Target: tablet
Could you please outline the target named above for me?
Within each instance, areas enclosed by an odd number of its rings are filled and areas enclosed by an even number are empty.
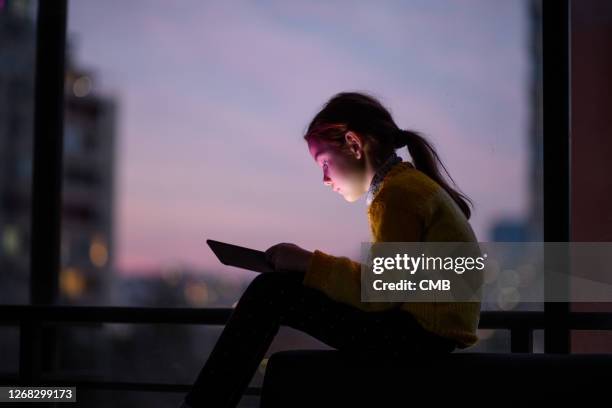
[[[266,260],[265,252],[235,245],[210,239],[205,240],[222,264],[242,268],[261,273],[271,272],[275,271],[273,265]]]

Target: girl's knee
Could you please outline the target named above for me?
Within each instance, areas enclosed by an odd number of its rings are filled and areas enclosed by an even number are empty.
[[[299,276],[289,275],[293,272],[270,272],[266,273],[262,273],[256,276],[250,283],[246,291],[254,292],[252,291],[258,292],[262,291],[268,293],[280,293],[281,290],[284,290],[296,284],[299,280]]]

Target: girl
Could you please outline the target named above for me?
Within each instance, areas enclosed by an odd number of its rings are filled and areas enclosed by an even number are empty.
[[[258,275],[250,284],[238,302],[219,339],[184,402],[182,407],[235,407],[282,324],[302,331],[337,349],[358,353],[383,352],[397,355],[404,352],[452,352],[456,347],[465,348],[476,343],[480,308],[480,302],[434,303],[360,302],[360,264],[345,257],[336,257],[318,250],[311,252],[289,242],[271,246],[265,253],[277,272]],[[365,194],[373,242],[407,242],[430,241],[478,242],[469,224],[470,210],[465,200],[472,201],[446,184],[438,169],[439,158],[432,146],[418,133],[399,128],[386,108],[372,96],[363,93],[347,92],[333,96],[311,122],[304,137],[312,158],[323,171],[323,183],[350,202],[354,202]],[[403,161],[394,151],[406,145],[415,164]]]

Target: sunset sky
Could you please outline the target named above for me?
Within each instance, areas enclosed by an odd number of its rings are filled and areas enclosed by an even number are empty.
[[[118,99],[115,264],[122,274],[154,273],[175,265],[190,265],[210,273],[222,273],[232,277],[252,274],[220,265],[205,243],[206,237],[264,250],[277,242],[293,242],[307,249],[358,258],[360,243],[369,240],[365,198],[351,204],[322,183],[322,171],[313,161],[302,138],[305,127],[324,102],[337,91],[365,90],[381,99],[401,127],[421,131],[433,143],[460,189],[476,202],[471,222],[480,242],[490,240],[489,228],[499,217],[520,217],[526,212],[528,167],[529,73],[528,26],[526,1],[440,1],[339,2],[241,1],[82,0],[69,2],[69,34],[77,64],[94,72],[94,91]]]

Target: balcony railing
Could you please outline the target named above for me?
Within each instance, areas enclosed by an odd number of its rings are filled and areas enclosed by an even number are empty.
[[[42,348],[44,338],[41,330],[43,325],[55,324],[70,325],[102,323],[224,325],[228,320],[233,308],[209,308],[205,309],[183,308],[68,306],[4,305],[0,308],[0,325],[20,327],[20,360],[18,376],[0,378],[3,382],[22,385],[40,383],[51,386],[72,386],[95,389],[170,392],[187,392],[190,388],[190,384],[80,380],[76,378],[60,378],[51,373],[43,373],[40,369],[43,357]],[[514,312],[485,312],[481,314],[479,329],[504,329],[510,331],[510,353],[533,353],[533,331],[546,328],[545,312],[534,311]],[[612,314],[595,312],[571,312],[565,330],[612,330]],[[244,395],[260,395],[261,391],[259,387],[249,387]]]

